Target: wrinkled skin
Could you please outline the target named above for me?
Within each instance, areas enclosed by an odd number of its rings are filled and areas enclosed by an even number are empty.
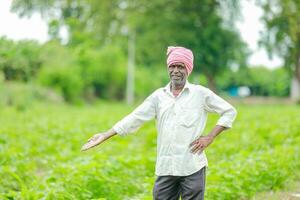
[[[184,86],[187,79],[188,73],[186,68],[184,64],[179,62],[177,63],[173,63],[173,64],[169,66],[168,70],[171,83],[171,90],[173,93],[173,90],[178,91],[178,90],[181,91]]]

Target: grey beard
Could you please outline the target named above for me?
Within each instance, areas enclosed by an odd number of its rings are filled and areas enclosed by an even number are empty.
[[[178,80],[174,81],[173,79],[172,83],[175,88],[183,88],[185,84],[185,81],[183,80],[176,81]]]

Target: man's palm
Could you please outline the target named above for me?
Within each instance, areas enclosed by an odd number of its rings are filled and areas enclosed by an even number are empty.
[[[98,133],[100,134],[96,134],[88,140],[88,142],[82,146],[81,151],[85,151],[100,144],[107,139],[106,138],[104,135],[105,134]]]

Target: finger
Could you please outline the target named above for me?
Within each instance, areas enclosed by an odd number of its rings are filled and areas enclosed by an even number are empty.
[[[205,137],[203,136],[201,136],[199,137],[191,143],[190,143],[189,147],[193,146],[193,145],[198,143],[201,142],[201,138]]]
[[[85,151],[89,149],[90,147],[86,144],[82,146],[81,151]]]
[[[191,150],[195,148],[200,144],[197,143],[195,144],[189,146],[189,147]]]
[[[84,144],[81,149],[81,151],[85,151],[96,146],[100,144],[100,142],[94,143],[96,142],[89,142],[85,144]]]
[[[201,154],[201,153],[205,148],[206,147],[202,147],[198,149],[193,153],[196,154]]]
[[[84,146],[81,148],[81,151],[85,151],[89,149],[88,147]]]
[[[197,144],[199,145],[196,145],[192,148],[191,152],[194,153],[198,151],[203,148],[203,145],[201,144]]]
[[[198,140],[194,140],[191,144],[190,142],[189,148],[190,147],[198,143]]]
[[[193,146],[193,149],[198,148],[203,148],[204,146],[204,144],[199,142]]]
[[[194,151],[194,153],[200,150],[201,149],[202,149],[206,146],[204,144],[200,143],[197,144],[197,146],[196,144],[192,150],[193,153]]]
[[[89,150],[87,149],[91,148],[92,143],[91,142],[87,142],[89,143],[84,144],[81,149],[82,150]]]
[[[93,141],[94,136],[93,136],[89,138],[88,141],[89,143],[92,139]]]
[[[93,141],[95,141],[98,137],[98,135],[95,135],[91,137],[88,141],[88,142]]]

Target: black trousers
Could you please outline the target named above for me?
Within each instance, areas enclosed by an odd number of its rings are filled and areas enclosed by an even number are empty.
[[[155,182],[153,189],[153,199],[156,200],[178,200],[181,195],[182,200],[203,200],[204,198],[205,187],[206,167],[203,167],[203,168],[196,172],[190,175],[186,176],[158,176]]]

